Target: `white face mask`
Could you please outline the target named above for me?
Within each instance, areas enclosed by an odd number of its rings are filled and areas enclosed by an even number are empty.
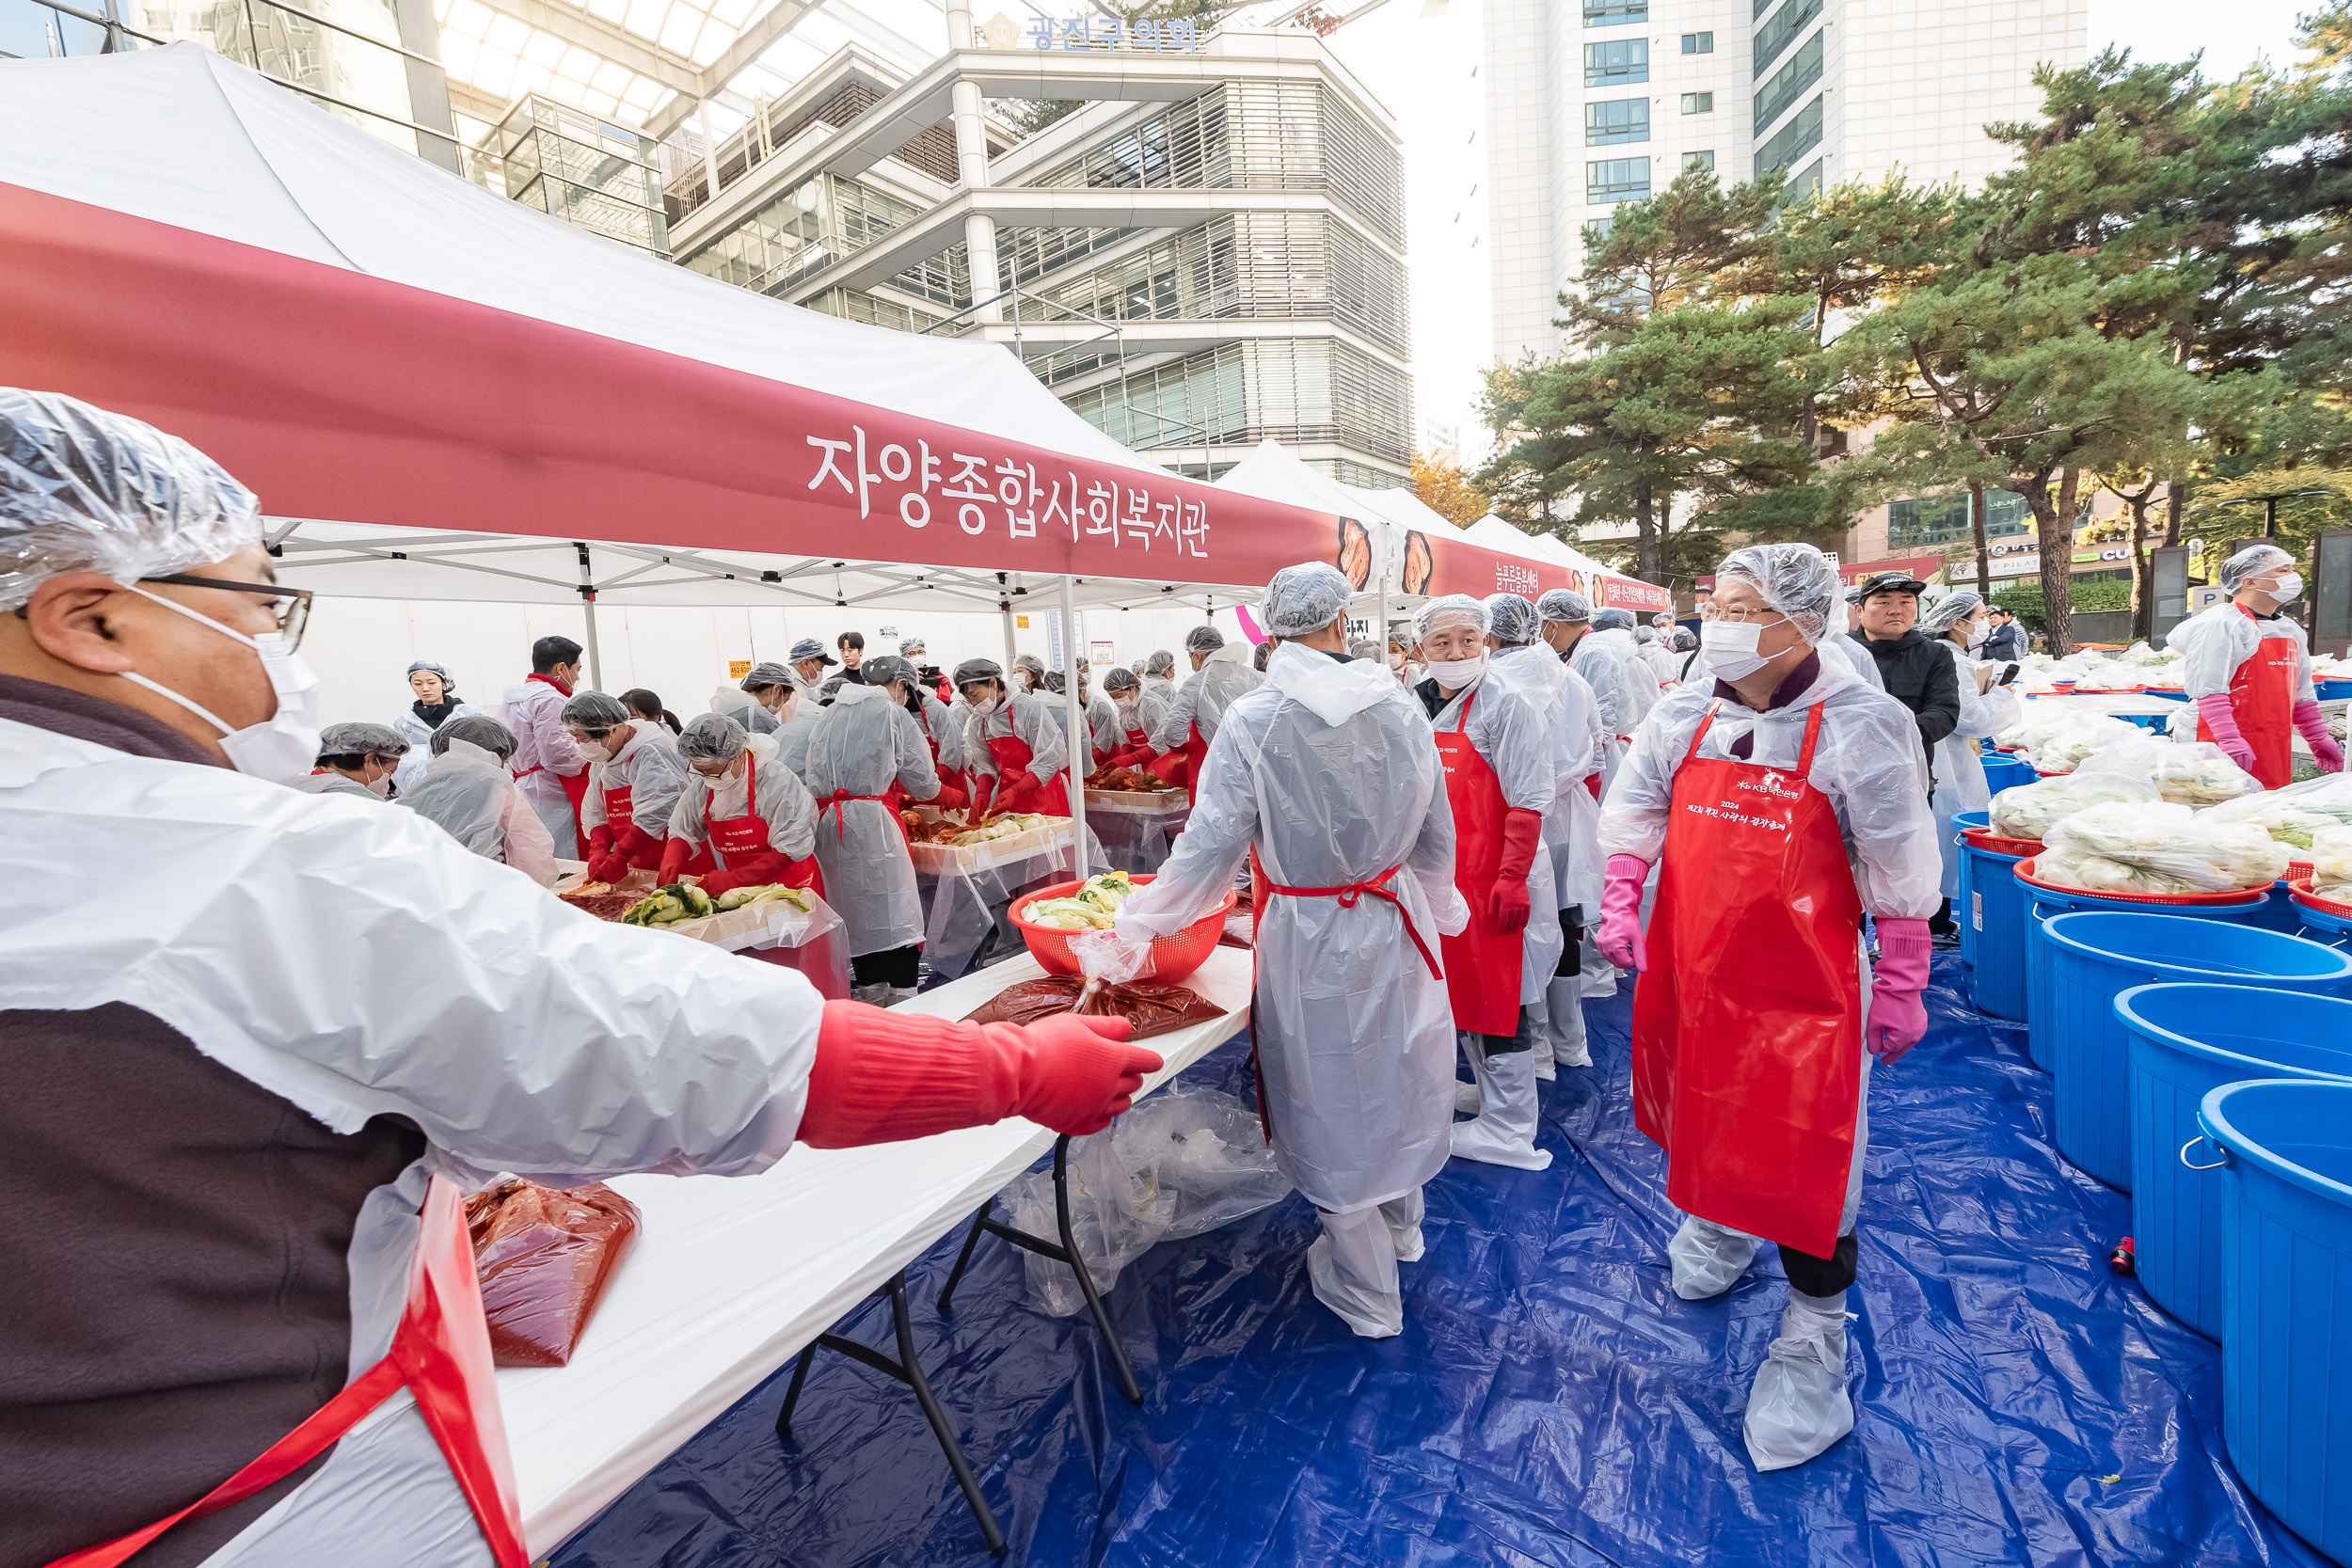
[[[391,782],[391,775],[386,774],[373,780],[364,782],[367,788],[379,799],[388,799]]]
[[[971,704],[972,711],[984,719],[993,714],[998,705],[998,700],[992,696]]]
[[[2302,594],[2304,584],[2298,573],[2290,571],[2280,575],[2270,585],[2266,591],[2276,603],[2281,605],[2292,602]]]
[[[196,621],[257,651],[276,696],[276,711],[267,721],[237,730],[194,701],[135,672],[122,672],[122,677],[184,708],[223,732],[217,743],[237,771],[284,784],[310,773],[321,743],[315,719],[318,677],[277,631],[251,638],[177,602],[133,586],[128,590]]]
[[[1769,623],[1717,620],[1706,622],[1701,633],[1701,651],[1710,672],[1722,680],[1736,681],[1755,673],[1771,660],[1757,651],[1761,632]]]
[[[1978,621],[1971,624],[1966,638],[1966,646],[1972,650],[1981,646],[1989,638],[1990,627],[1984,621]]]
[[[1428,674],[1437,680],[1440,688],[1447,690],[1457,690],[1476,685],[1484,674],[1487,660],[1484,652],[1468,658],[1449,660],[1431,659],[1424,665]]]

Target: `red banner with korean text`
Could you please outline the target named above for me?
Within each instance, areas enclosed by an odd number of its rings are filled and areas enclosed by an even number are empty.
[[[1061,454],[269,250],[0,182],[0,384],[65,392],[182,436],[255,490],[271,515],[969,568],[1258,587],[1283,565],[1344,553],[1340,519],[1149,469]]]
[[[1408,594],[1434,596],[1459,593],[1482,599],[1497,593],[1517,594],[1533,601],[1551,589],[1566,589],[1584,594],[1597,609],[1616,607],[1640,611],[1664,610],[1671,608],[1671,597],[1663,587],[1597,570],[1588,570],[1505,554],[1470,540],[1413,531],[1404,534],[1402,590]]]

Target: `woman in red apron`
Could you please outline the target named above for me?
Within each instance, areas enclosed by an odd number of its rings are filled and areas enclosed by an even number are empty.
[[[689,722],[678,738],[678,750],[702,787],[690,784],[672,817],[659,879],[666,885],[684,874],[699,847],[707,846],[721,866],[698,883],[703,892],[714,895],[740,887],[782,883],[825,893],[814,854],[817,812],[813,799],[797,775],[767,754],[765,768],[742,727],[726,715],[710,713]]]
[[[565,731],[587,763],[582,775],[589,783],[580,809],[588,875],[592,879],[616,883],[632,869],[658,870],[663,857],[668,822],[686,785],[684,763],[654,724],[642,733],[619,700],[600,692],[581,692],[566,703],[561,715]],[[707,853],[686,866],[690,874],[706,874],[712,868]],[[660,825],[652,832],[640,825],[640,817]]]
[[[1442,939],[1443,963],[1456,1027],[1476,1082],[1476,1104],[1457,1093],[1457,1107],[1476,1110],[1476,1118],[1452,1128],[1454,1155],[1535,1171],[1549,1167],[1550,1154],[1535,1148],[1537,1096],[1531,1012],[1524,1005],[1526,931],[1534,901],[1529,878],[1541,846],[1541,806],[1557,793],[1542,716],[1513,684],[1486,674],[1486,610],[1464,594],[1431,599],[1416,616],[1415,632],[1429,676],[1416,689],[1433,721],[1455,831],[1455,883],[1470,911],[1464,932]]]
[[[1146,726],[1141,705],[1141,682],[1132,670],[1121,667],[1112,669],[1104,678],[1104,690],[1114,705],[1124,738],[1123,748],[1104,762],[1104,768],[1150,768],[1158,755]]]
[[[2198,739],[2216,743],[2268,790],[2292,783],[2294,736],[2301,733],[2323,771],[2339,771],[2344,764],[2341,745],[2330,736],[2317,703],[2309,651],[2301,626],[2278,612],[2302,594],[2303,584],[2291,555],[2274,545],[2257,544],[2236,553],[2222,566],[2220,581],[2232,601],[2212,606],[2174,630],[2169,641],[2185,653],[2185,689],[2199,712]]]
[[[1802,1464],[1838,1440],[1853,1424],[1845,1370],[1845,1306],[1857,1260],[1853,1227],[1867,1132],[1865,1049],[1891,1062],[1921,1037],[1931,942],[1925,918],[1940,905],[1941,863],[1914,720],[1813,647],[1831,626],[1840,590],[1834,566],[1808,546],[1761,546],[1735,552],[1720,569],[1704,646],[1714,687],[1677,687],[1647,719],[1607,799],[1599,837],[1610,855],[1597,945],[1610,961],[1643,972],[1634,1001],[1632,1085],[1638,1126],[1668,1152],[1667,1197],[1688,1216],[1668,1247],[1676,1291],[1688,1300],[1719,1294],[1740,1277],[1762,1240],[1776,1242],[1792,1293],[1748,1402],[1745,1440],[1759,1469]],[[1883,956],[1866,1002],[1861,930],[1867,890]],[[1659,884],[1645,936],[1638,911],[1652,862]]]
[[[987,751],[993,772],[983,777],[974,757],[972,818],[1018,811],[1065,816],[1070,815],[1067,788],[1069,751],[1064,737],[1037,697],[1009,691],[1000,666],[991,659],[972,658],[957,666],[956,682],[975,715],[968,736]],[[1041,759],[1054,770],[1046,781],[1040,784],[1032,766]]]

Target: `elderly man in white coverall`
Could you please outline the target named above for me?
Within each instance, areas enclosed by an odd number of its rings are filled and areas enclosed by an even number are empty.
[[[892,1141],[1021,1114],[1073,1133],[1103,1127],[1161,1058],[1123,1043],[1126,1023],[1068,1018],[1025,1029],[924,1019],[818,997],[798,973],[589,917],[405,810],[286,787],[316,756],[315,680],[296,651],[309,595],[275,584],[255,496],[183,440],[69,398],[0,388],[0,835],[23,886],[80,886],[95,865],[139,868],[136,899],[9,899],[0,926],[0,1560],[32,1565],[145,1535],[140,1568],[520,1568],[532,1560],[521,1538],[458,1188],[505,1170],[563,1186],[629,1172],[755,1174],[799,1141],[829,1147]],[[389,1397],[404,1383],[435,1391],[437,1425]]]
[[[1422,1187],[1448,1159],[1454,1038],[1438,945],[1469,919],[1454,882],[1454,837],[1438,756],[1425,715],[1383,664],[1344,655],[1349,582],[1331,564],[1284,567],[1268,584],[1263,614],[1270,635],[1282,639],[1263,683],[1228,707],[1194,788],[1191,821],[1158,877],[1123,905],[1113,930],[1075,941],[1091,973],[1133,973],[1152,936],[1175,932],[1216,908],[1247,856],[1257,872],[1255,1040],[1263,1115],[1279,1166],[1319,1210],[1325,1233],[1309,1248],[1308,1270],[1315,1294],[1361,1337],[1390,1337],[1403,1330],[1398,1265],[1422,1257]]]
[[[1817,650],[1834,632],[1840,603],[1835,567],[1812,546],[1769,545],[1737,550],[1722,563],[1702,644],[1716,685],[1677,687],[1645,725],[1604,804],[1599,839],[1609,857],[1597,945],[1613,962],[1640,971],[1633,1013],[1632,1082],[1637,1125],[1668,1152],[1668,1196],[1687,1216],[1668,1247],[1674,1290],[1687,1300],[1720,1295],[1743,1275],[1763,1239],[1775,1242],[1791,1294],[1747,1402],[1743,1435],[1761,1470],[1803,1464],[1845,1435],[1854,1421],[1846,1381],[1846,1303],[1856,1271],[1855,1224],[1867,1141],[1867,1065],[1897,1060],[1921,1037],[1940,866],[1916,724],[1908,709]],[[1863,914],[1874,915],[1883,955],[1873,974],[1860,941]],[[1644,881],[1655,864],[1658,895],[1645,932],[1639,914]]]

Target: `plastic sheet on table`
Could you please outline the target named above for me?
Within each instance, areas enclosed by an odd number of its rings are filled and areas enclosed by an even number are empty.
[[[933,974],[949,979],[966,973],[986,950],[993,958],[1011,957],[1026,950],[1019,932],[1005,915],[1014,897],[1075,877],[1075,858],[1069,845],[1056,845],[1031,854],[980,867],[936,874],[916,872],[916,880],[926,917],[925,958]],[[1101,843],[1089,831],[1089,866],[1097,871],[1107,864]]]
[[[1087,806],[1089,826],[1095,832],[1108,867],[1137,875],[1157,872],[1170,855],[1173,838],[1189,818],[1189,806],[1171,812],[1159,803],[1134,805],[1098,799],[1099,792],[1090,791]]]

